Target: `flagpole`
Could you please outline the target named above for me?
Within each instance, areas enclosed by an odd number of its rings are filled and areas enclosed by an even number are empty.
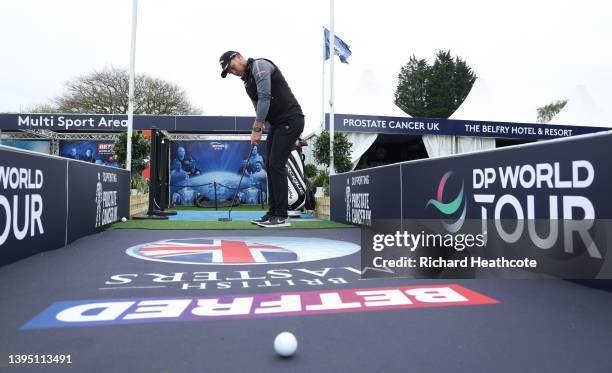
[[[133,122],[134,100],[134,81],[135,63],[136,41],[137,17],[138,0],[133,0],[132,15],[131,45],[130,56],[129,86],[128,98],[127,129],[127,141],[126,164],[126,169],[131,171],[132,155],[132,142]]]
[[[324,40],[323,47],[322,69],[322,115],[321,130],[325,130],[325,71],[326,49],[326,43]],[[325,39],[325,26],[323,26],[323,33]]]
[[[330,0],[330,101],[329,99],[330,107],[329,125],[330,129],[329,133],[330,141],[330,175],[335,174],[334,159],[334,113],[334,68],[335,44],[334,21],[334,0]]]

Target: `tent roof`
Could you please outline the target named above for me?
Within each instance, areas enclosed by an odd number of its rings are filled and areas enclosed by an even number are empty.
[[[567,103],[564,107],[549,123],[554,124],[578,126],[607,127],[612,128],[612,120],[592,99],[585,86],[580,85],[575,87]]]
[[[507,102],[500,102],[496,98],[495,90],[491,88],[488,80],[478,77],[464,102],[460,106],[448,119],[471,120],[501,122],[528,123],[535,123],[535,116],[530,109],[508,104]]]
[[[394,89],[393,85],[383,85],[383,79],[371,70],[367,70],[359,72],[348,66],[340,66],[334,71],[339,71],[335,80],[335,113],[346,114],[401,117],[411,117],[394,104]],[[329,113],[329,108],[326,104],[326,113]],[[326,97],[329,93],[329,89],[326,89]]]
[[[477,78],[472,87],[468,95],[460,106],[449,118],[450,119],[478,120],[489,121],[499,121],[499,115],[493,107],[494,101],[488,86],[485,80],[481,78]]]

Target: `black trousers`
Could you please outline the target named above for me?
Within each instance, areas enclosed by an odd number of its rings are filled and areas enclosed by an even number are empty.
[[[285,218],[287,217],[288,203],[288,184],[286,164],[290,155],[294,148],[298,139],[304,128],[304,117],[298,117],[285,122],[269,126],[269,131],[266,142],[266,158],[265,162],[268,185],[269,214]]]

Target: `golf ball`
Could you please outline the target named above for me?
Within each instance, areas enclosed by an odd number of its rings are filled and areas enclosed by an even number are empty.
[[[128,220],[124,217],[122,217],[121,220],[122,222],[126,222]]]
[[[283,357],[289,357],[293,355],[297,350],[298,344],[296,337],[292,333],[284,331],[278,334],[274,340],[274,349],[277,354]]]

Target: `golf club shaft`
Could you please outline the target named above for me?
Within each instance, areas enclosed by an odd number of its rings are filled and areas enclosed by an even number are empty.
[[[250,161],[253,150],[256,145],[257,144],[253,144],[249,152],[246,163],[243,168],[240,180],[239,181],[238,185],[235,192],[230,204],[230,208],[228,214],[228,219],[231,220],[231,213],[235,199],[240,188],[241,184],[243,178],[247,168]]]

